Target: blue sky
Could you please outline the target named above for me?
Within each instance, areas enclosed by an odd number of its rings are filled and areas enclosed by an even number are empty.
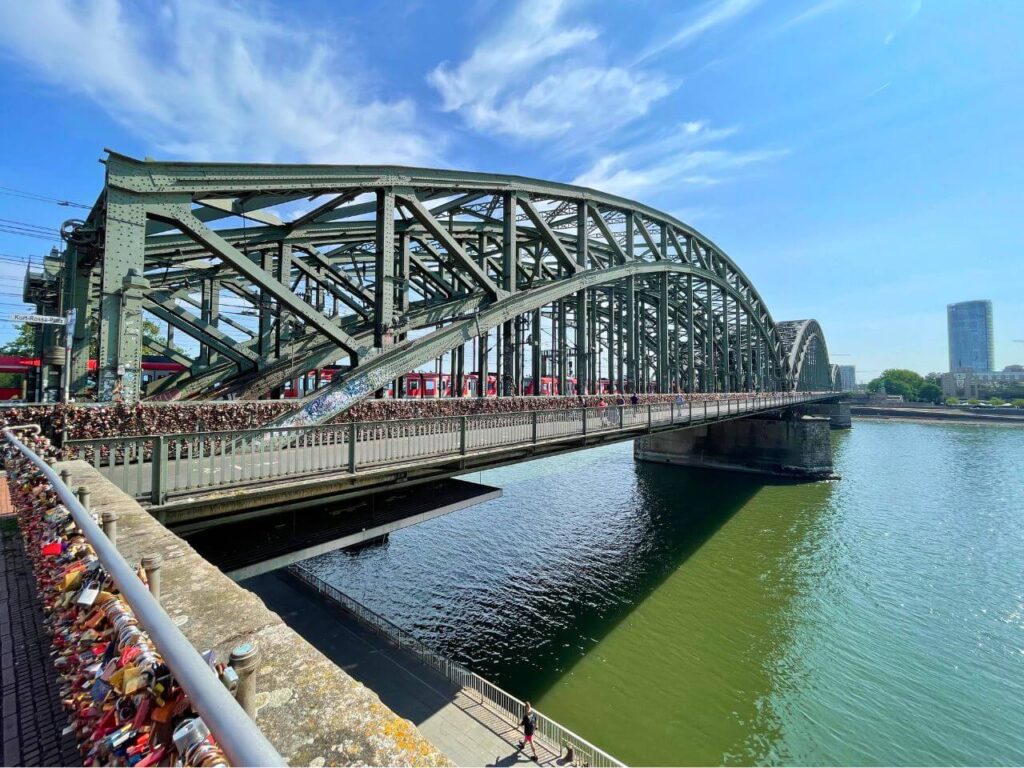
[[[906,366],[922,372],[946,370],[945,304],[980,297],[994,301],[997,368],[1024,359],[1024,246],[1021,207],[1024,184],[1024,2],[706,0],[702,2],[477,2],[284,3],[144,2],[35,0],[0,4],[0,90],[6,124],[0,154],[0,187],[91,204],[102,187],[102,148],[161,158],[273,162],[389,162],[515,173],[584,184],[638,199],[675,214],[717,241],[754,280],[777,320],[816,317],[824,326],[835,363],[854,363],[865,380],[885,367]],[[49,250],[48,240],[11,234],[0,220],[0,317],[20,308],[21,261]],[[0,219],[53,228],[83,211],[0,193]],[[3,322],[0,341],[11,336],[13,325]]]

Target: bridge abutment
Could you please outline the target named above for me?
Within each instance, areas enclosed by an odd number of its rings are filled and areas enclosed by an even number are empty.
[[[800,480],[834,479],[829,419],[817,417],[801,416],[788,412],[782,415],[759,416],[673,431],[638,438],[634,443],[634,458],[644,461],[763,474]]]

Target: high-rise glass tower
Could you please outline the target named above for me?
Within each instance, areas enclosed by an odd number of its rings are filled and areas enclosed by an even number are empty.
[[[987,300],[978,300],[951,304],[947,305],[949,360],[949,372],[984,372],[994,370],[994,346],[992,304]]]

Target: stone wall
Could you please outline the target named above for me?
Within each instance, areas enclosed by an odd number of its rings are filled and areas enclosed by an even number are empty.
[[[91,492],[91,508],[100,515],[109,510],[118,512],[118,549],[129,562],[138,563],[144,555],[161,554],[161,604],[197,650],[216,649],[220,658],[226,658],[233,647],[248,639],[258,643],[263,660],[257,674],[257,725],[291,765],[450,765],[447,759],[421,735],[412,723],[397,716],[381,702],[377,695],[352,678],[291,629],[257,597],[231,580],[83,461],[67,461],[56,466],[71,471],[71,487],[87,486]]]

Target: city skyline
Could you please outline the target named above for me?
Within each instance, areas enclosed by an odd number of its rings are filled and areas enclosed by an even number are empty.
[[[1024,70],[1015,42],[1024,21],[1024,5],[1006,2],[973,6],[908,0],[881,5],[825,0],[784,4],[739,0],[687,4],[653,2],[629,9],[578,2],[428,7],[388,3],[344,11],[312,0],[251,6],[194,3],[82,5],[54,2],[0,7],[0,81],[13,115],[3,150],[1,217],[16,224],[0,228],[0,316],[23,309],[19,296],[25,259],[48,251],[54,235],[22,227],[26,223],[52,229],[83,210],[18,196],[23,191],[89,206],[102,185],[101,148],[168,159],[280,162],[385,162],[503,172],[576,183],[627,196],[676,215],[722,246],[758,287],[777,321],[815,317],[825,327],[835,360],[855,363],[866,381],[887,367],[942,372],[947,366],[944,306],[962,300],[965,286],[995,303],[996,368],[1023,361],[1024,307],[1017,297],[1024,236],[1018,229],[1015,180],[1024,172],[1023,109],[1016,95]],[[10,340],[16,328],[0,322],[0,341]],[[286,63],[275,53],[284,46],[292,52]]]

